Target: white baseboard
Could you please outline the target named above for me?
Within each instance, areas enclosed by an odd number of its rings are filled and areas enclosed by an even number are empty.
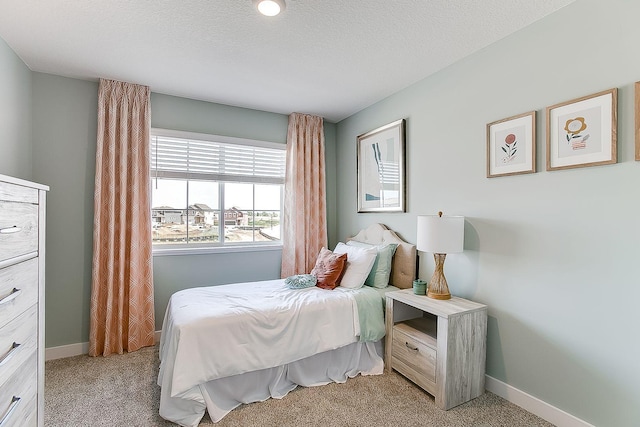
[[[89,346],[88,341],[83,343],[79,343],[73,344],[54,347],[45,348],[45,361],[75,356],[79,355],[88,354]]]
[[[73,344],[54,347],[50,347],[45,349],[45,361],[75,356],[88,354],[89,346],[88,341],[83,343],[79,343]],[[159,343],[161,335],[161,331],[155,331],[154,338],[156,344]]]
[[[537,416],[559,427],[594,427],[594,426],[541,400],[522,391],[490,376],[486,374],[485,389],[495,394]]]

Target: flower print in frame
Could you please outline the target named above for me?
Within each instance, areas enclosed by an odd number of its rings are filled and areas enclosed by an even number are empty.
[[[487,177],[492,177],[531,173],[535,172],[535,110],[487,124]]]
[[[570,118],[566,121],[564,129],[566,133],[567,145],[571,150],[582,150],[587,148],[587,140],[590,136],[588,132],[585,132],[588,126],[585,122],[585,117],[576,117],[574,118]]]
[[[617,129],[617,88],[605,91],[548,107],[547,108],[547,158],[546,165],[548,170],[554,170],[617,163],[617,146],[616,141]]]

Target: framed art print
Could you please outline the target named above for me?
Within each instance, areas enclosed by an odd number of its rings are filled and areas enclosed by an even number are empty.
[[[401,119],[358,136],[357,141],[357,200],[358,212],[405,212],[405,160],[404,156],[405,142],[405,120]]]
[[[535,172],[535,142],[536,138],[535,125],[536,111],[532,111],[487,124],[487,178],[511,175],[531,173]]]
[[[546,162],[547,170],[555,170],[617,163],[617,88],[609,90],[551,106],[546,108],[547,118],[547,157]]]

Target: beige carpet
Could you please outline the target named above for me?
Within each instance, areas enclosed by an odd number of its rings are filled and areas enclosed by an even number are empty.
[[[209,427],[250,426],[288,427],[299,426],[404,426],[525,427],[548,426],[552,425],[489,392],[474,400],[447,411],[443,411],[434,406],[434,398],[399,375],[394,373],[377,376],[357,377],[349,380],[344,384],[331,384],[319,387],[298,388],[282,399],[273,399],[239,407],[217,424],[212,423],[207,414],[200,425]],[[176,425],[159,418],[158,411],[160,389],[156,384],[159,363],[156,346],[125,355],[94,358],[81,356],[45,362],[45,423],[46,427],[105,426],[172,426]]]

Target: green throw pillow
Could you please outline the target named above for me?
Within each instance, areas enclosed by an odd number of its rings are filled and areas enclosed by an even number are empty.
[[[308,274],[303,274],[297,275],[290,276],[285,279],[285,283],[289,289],[301,289],[316,286],[317,279],[314,275]]]
[[[390,274],[394,255],[398,245],[393,243],[377,245],[373,245],[352,240],[347,242],[347,245],[363,247],[375,247],[378,252],[377,256],[370,273],[365,281],[365,285],[377,288],[386,288],[389,284]]]

